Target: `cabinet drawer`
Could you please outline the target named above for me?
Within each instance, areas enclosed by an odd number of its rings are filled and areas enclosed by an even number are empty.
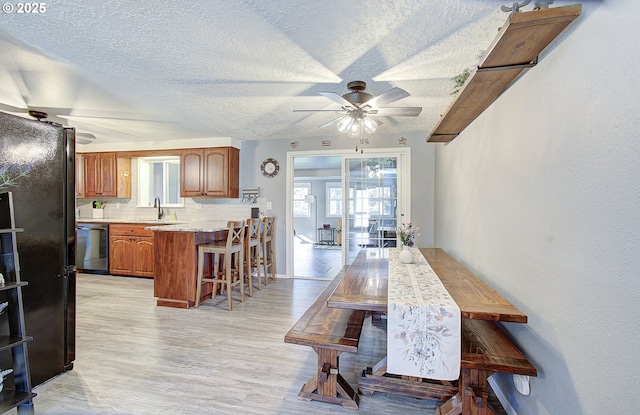
[[[131,225],[133,224],[110,224],[109,227],[109,232],[110,236],[153,236],[153,231],[143,229],[151,225],[144,224],[138,225],[140,224]]]

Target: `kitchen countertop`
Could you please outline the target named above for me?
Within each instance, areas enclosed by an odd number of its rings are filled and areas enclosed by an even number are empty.
[[[145,227],[146,230],[169,232],[215,232],[227,230],[227,221],[208,221],[206,222],[182,223],[176,223],[163,225]]]
[[[144,229],[154,231],[179,232],[215,232],[222,231],[227,229],[227,221],[225,220],[198,222],[178,222],[170,220],[155,220],[133,219],[102,219],[83,218],[77,219],[77,223],[92,223],[115,224],[140,224],[149,225]]]
[[[105,218],[101,219],[87,218],[81,218],[76,220],[77,223],[104,223],[108,224],[112,223],[123,224],[159,224],[157,225],[166,224],[176,224],[180,222],[169,220],[139,219],[109,219]]]

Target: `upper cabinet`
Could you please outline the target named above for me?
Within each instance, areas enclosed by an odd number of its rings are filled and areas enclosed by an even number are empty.
[[[102,197],[125,198],[131,198],[131,178],[130,174],[131,164],[131,158],[120,158],[116,157],[116,153],[110,152],[108,153],[84,153],[80,157],[83,161],[83,197]]]
[[[218,147],[220,148],[189,149],[181,150],[181,185],[180,193],[181,197],[204,197],[235,198],[239,197],[239,149],[232,147]]]
[[[581,14],[581,4],[537,10],[529,12],[512,12],[474,72],[470,75],[452,103],[441,118],[427,139],[428,142],[449,142],[455,138],[488,107],[494,102],[497,98],[526,68],[534,66],[537,62],[538,54],[548,46],[567,26]]]

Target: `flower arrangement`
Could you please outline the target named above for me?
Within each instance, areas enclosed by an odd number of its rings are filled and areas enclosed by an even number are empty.
[[[400,239],[402,245],[409,246],[413,246],[413,239],[420,235],[418,232],[419,227],[415,226],[411,223],[402,223],[402,225],[397,228],[398,235]]]

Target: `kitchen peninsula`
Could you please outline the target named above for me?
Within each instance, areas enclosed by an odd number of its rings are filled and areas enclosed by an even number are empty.
[[[197,245],[225,239],[227,221],[212,221],[199,223],[152,226],[145,228],[154,232],[155,277],[154,282],[154,295],[157,299],[157,305],[178,308],[191,308],[195,303],[197,272]],[[209,284],[202,290],[202,299],[211,297],[212,289]],[[205,269],[205,273],[211,271]]]

